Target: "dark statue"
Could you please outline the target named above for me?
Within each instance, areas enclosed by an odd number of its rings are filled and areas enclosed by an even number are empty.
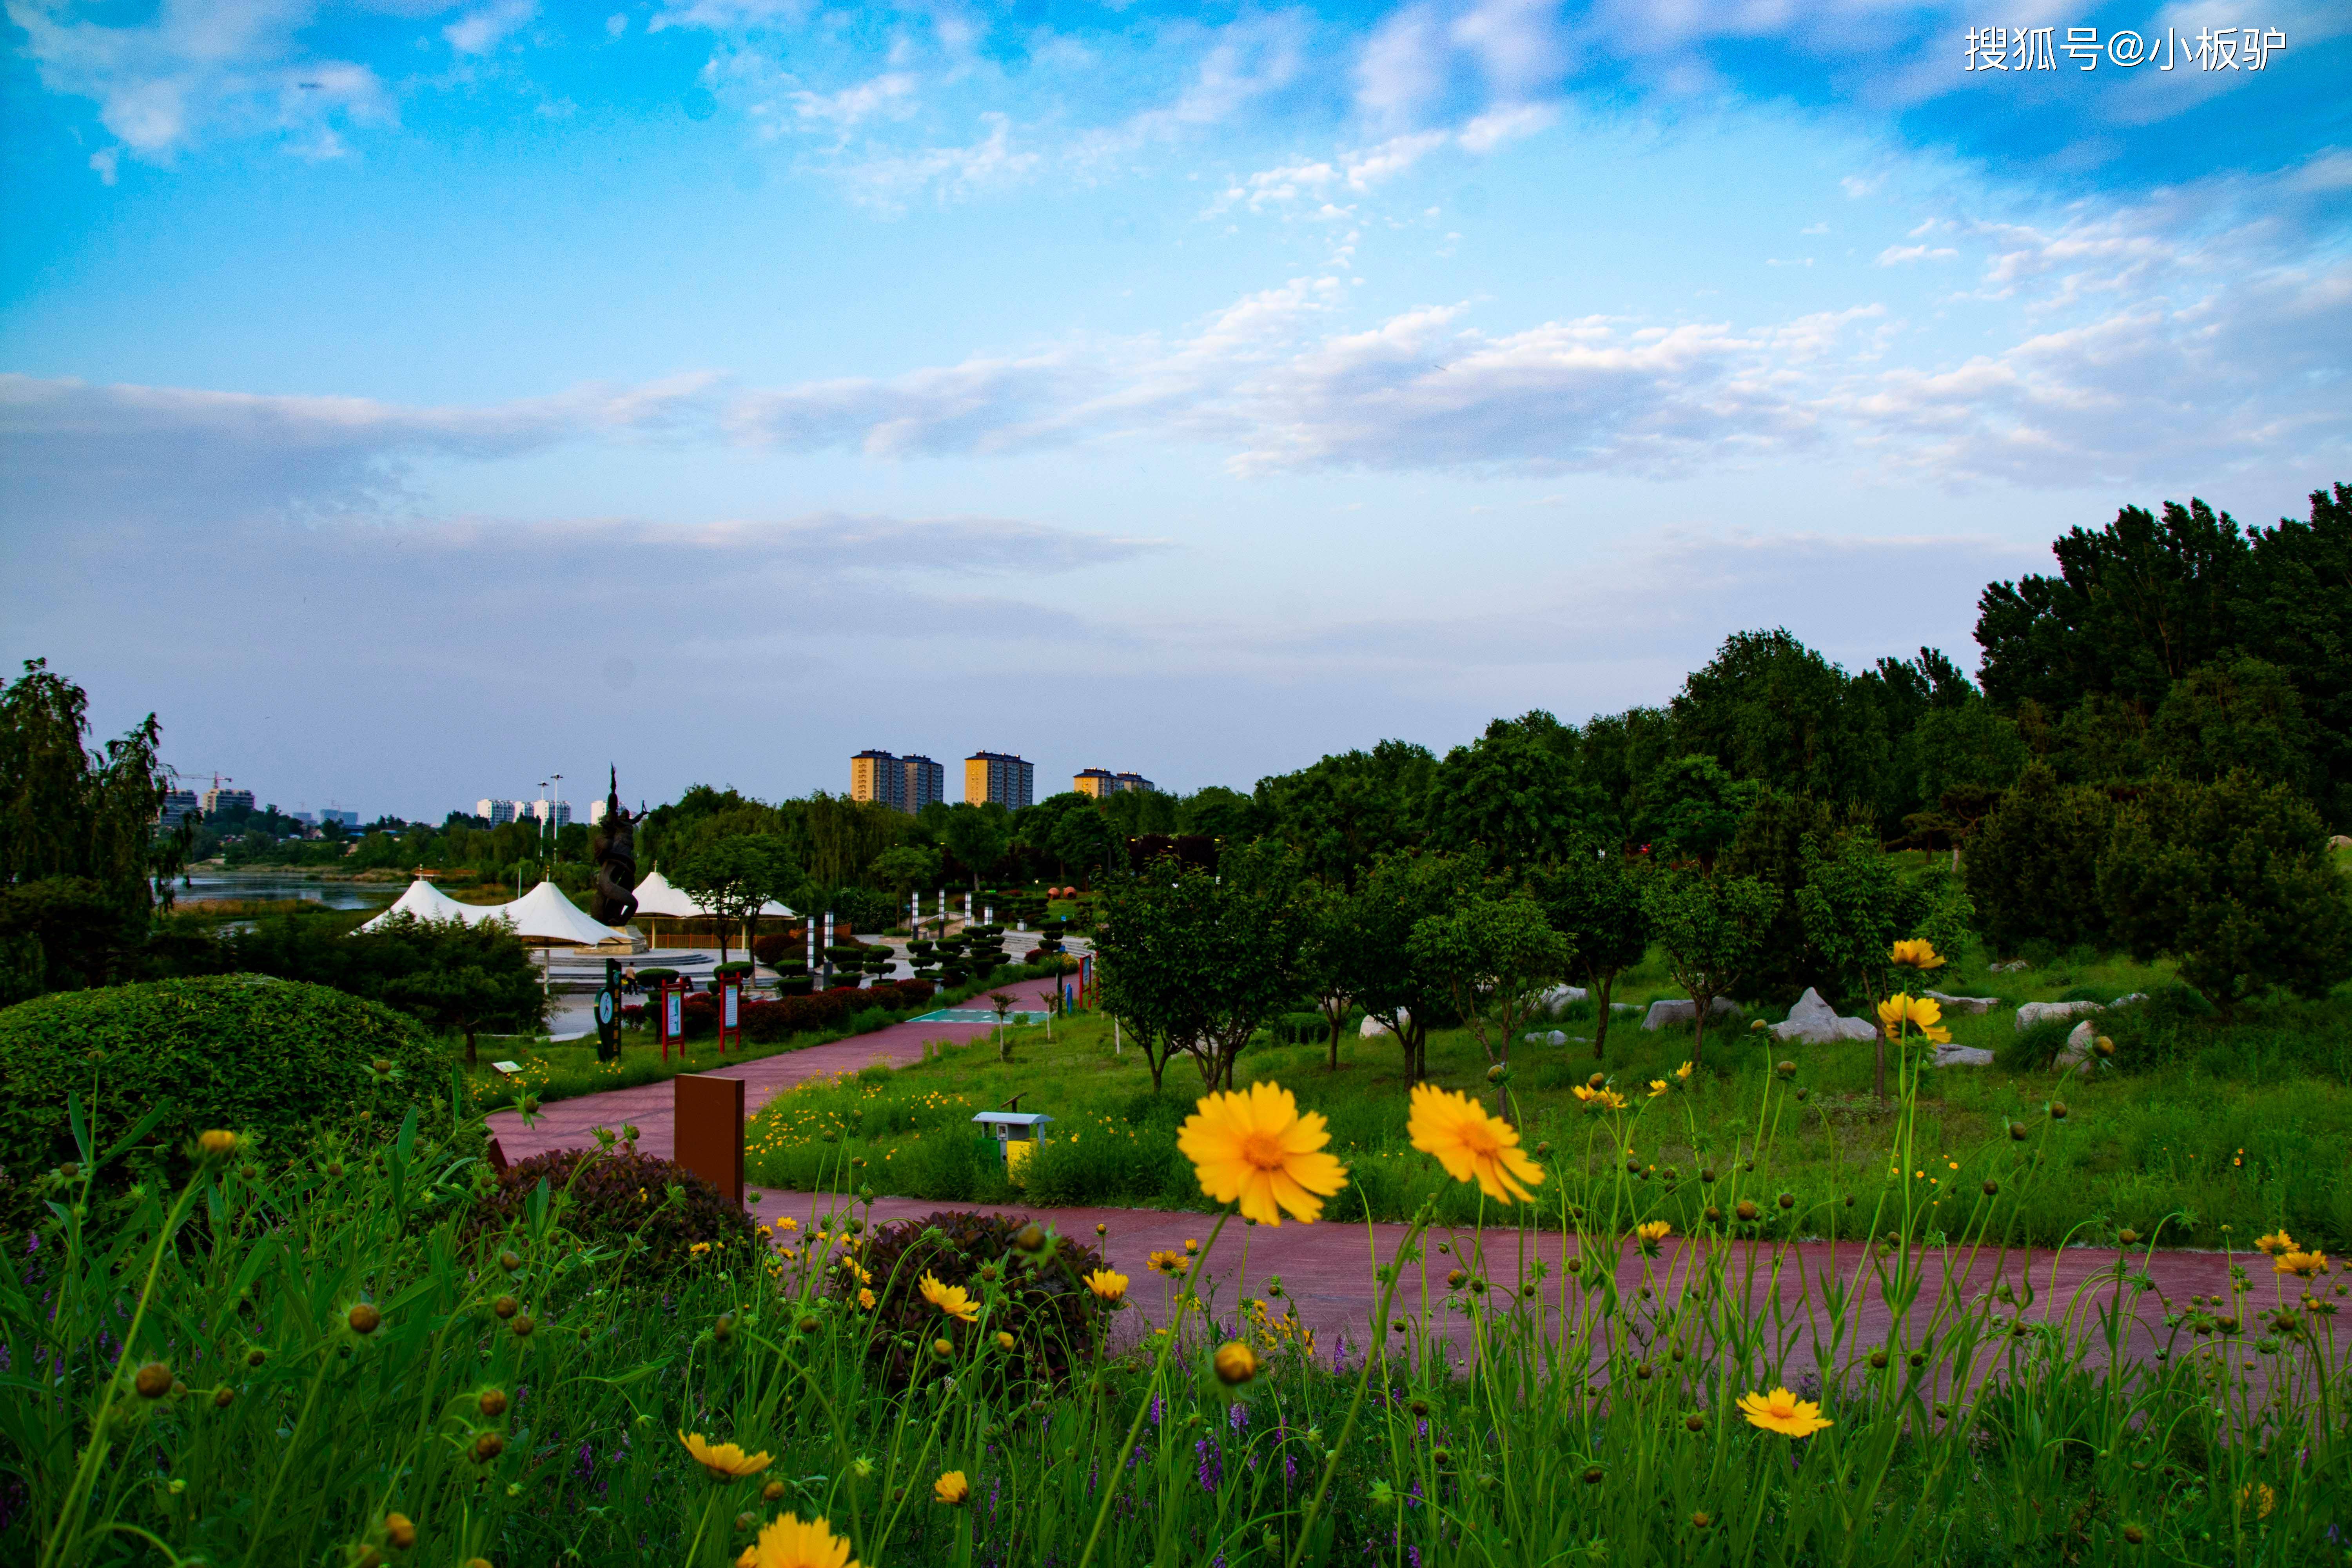
[[[634,844],[633,818],[618,800],[616,768],[612,773],[605,811],[591,847],[597,870],[592,916],[597,922],[618,929],[635,914],[638,904],[633,889],[636,879]]]

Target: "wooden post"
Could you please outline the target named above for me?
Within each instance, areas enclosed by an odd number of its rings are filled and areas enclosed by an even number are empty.
[[[674,1079],[674,1158],[680,1164],[709,1180],[737,1205],[742,1204],[744,1181],[744,1079],[700,1074],[683,1074]]]

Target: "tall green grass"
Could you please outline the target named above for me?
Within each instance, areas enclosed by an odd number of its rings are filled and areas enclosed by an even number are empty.
[[[1379,1253],[1381,1312],[1343,1345],[1310,1346],[1281,1301],[1238,1302],[1209,1277],[1168,1295],[1136,1289],[1051,1382],[1034,1346],[998,1341],[998,1286],[982,1285],[977,1321],[928,1319],[939,1344],[902,1384],[874,1372],[872,1332],[835,1264],[867,1238],[863,1196],[840,1190],[822,1227],[751,1256],[714,1250],[665,1279],[633,1279],[626,1235],[572,1229],[564,1193],[540,1188],[512,1231],[464,1239],[481,1171],[403,1128],[375,1147],[250,1150],[208,1158],[187,1185],[96,1207],[95,1173],[138,1147],[92,1148],[77,1110],[80,1159],[42,1179],[52,1218],[5,1241],[0,1280],[0,1558],[39,1564],[727,1563],[780,1513],[824,1519],[864,1564],[1572,1564],[2311,1563],[2340,1561],[2352,1512],[2339,1281],[2241,1272],[2226,1300],[2162,1302],[2129,1258],[2059,1302],[1964,1292],[1969,1258],[2000,1266],[2019,1213],[2066,1176],[2052,1117],[1976,1147],[1948,1147],[1930,1125],[1912,1055],[1886,1145],[1907,1166],[1946,1148],[1990,1183],[1939,1217],[1923,1184],[1883,1177],[1862,1205],[1874,1237],[1852,1284],[1791,1275],[1786,1239],[1814,1209],[1779,1210],[1780,1144],[1807,1111],[1790,1079],[1761,1083],[1738,1162],[1708,1185],[1727,1215],[1762,1199],[1759,1222],[1700,1223],[1701,1246],[1643,1246],[1633,1227],[1673,1215],[1666,1184],[1596,1155],[1640,1142],[1696,1098],[1679,1091],[1559,1129],[1539,1204],[1503,1210],[1465,1186],[1473,1223],[1440,1244],[1425,1201],[1402,1243]],[[1819,1402],[1828,1427],[1796,1439],[1749,1424],[1738,1400],[1782,1384]],[[765,1456],[750,1479],[716,1480],[687,1455],[680,1430]],[[1256,1375],[1228,1384],[1211,1353],[1228,1339],[1255,1347]],[[1861,1309],[1875,1298],[1896,1308],[1891,1334],[1864,1336]],[[971,1483],[961,1508],[933,1500],[934,1480],[953,1469]],[[1440,1289],[1413,1265],[1429,1256],[1457,1272]],[[1573,1267],[1532,1261],[1541,1230]],[[856,1180],[837,1142],[822,1176]]]

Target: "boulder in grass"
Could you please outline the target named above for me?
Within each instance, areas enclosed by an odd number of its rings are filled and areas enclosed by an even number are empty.
[[[1992,997],[1974,997],[1953,995],[1928,989],[1924,994],[1938,1003],[1947,1014],[1962,1013],[1982,1016],[1995,1006],[2004,1005],[2002,999]]]
[[[1646,1031],[1655,1031],[1675,1024],[1695,1023],[1697,1016],[1696,1002],[1686,999],[1661,999],[1652,1003],[1641,1026]],[[1716,997],[1710,1006],[1708,1016],[1711,1021],[1717,1018],[1738,1016],[1739,1009],[1727,998]]]
[[[2088,1001],[2034,1003],[2022,1004],[2017,1008],[2014,1022],[2015,1028],[2021,1032],[2046,1019],[2073,1017],[2080,1014],[2103,1010],[2101,1003]]]
[[[1585,1001],[1589,994],[1583,987],[1562,984],[1550,987],[1538,998],[1535,1010],[1541,1016],[1557,1017],[1563,1009],[1571,1004]]]
[[[2098,1033],[2095,1021],[2086,1018],[2075,1026],[2054,1061],[2055,1069],[2062,1072],[2071,1071],[2086,1076],[2093,1070],[2092,1050]]]
[[[1368,1015],[1362,1020],[1360,1026],[1360,1037],[1373,1038],[1383,1036],[1393,1035],[1394,1031],[1385,1022]],[[1399,1020],[1409,1026],[1411,1022],[1410,1010],[1399,1009]]]
[[[1989,1049],[1952,1044],[1939,1044],[1935,1047],[1933,1064],[1937,1067],[1957,1066],[1984,1067],[1992,1065],[1995,1054]]]
[[[1810,986],[1791,1009],[1786,1020],[1771,1028],[1771,1035],[1784,1042],[1822,1043],[1872,1040],[1879,1030],[1864,1019],[1839,1016],[1832,1005]]]

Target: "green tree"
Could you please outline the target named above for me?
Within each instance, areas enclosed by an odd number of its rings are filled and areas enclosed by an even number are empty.
[[[2194,499],[2187,509],[2167,501],[2160,519],[2139,507],[2123,507],[2113,523],[2095,532],[2077,527],[2053,545],[2060,574],[1990,584],[1980,596],[1976,637],[1983,651],[1982,676],[1987,695],[2007,709],[2031,699],[2054,712],[2068,710],[2092,692],[2116,697],[2151,712],[2175,681],[2238,644],[2241,598],[2252,583],[2250,544],[2233,520]]]
[[[1775,787],[1836,799],[1865,794],[1868,770],[1857,756],[1846,673],[1783,629],[1738,633],[1727,638],[1708,664],[1689,676],[1669,710],[1677,742],[1685,752],[1704,753],[1738,779],[1770,782]]]
[[[2300,695],[2283,669],[2258,658],[2240,658],[2197,668],[2172,686],[2148,728],[2148,749],[2162,766],[2181,777],[2213,783],[2242,768],[2263,779],[2288,784],[2306,794],[2312,782],[2311,739]]]
[[[938,836],[970,876],[973,892],[980,891],[984,878],[993,869],[1013,841],[1013,815],[999,802],[974,804],[969,802],[953,804],[939,819]]]
[[[741,923],[747,953],[752,947],[762,906],[771,900],[782,902],[802,901],[808,879],[791,856],[788,841],[781,835],[737,835],[697,847],[670,876],[674,885],[718,918],[722,962],[727,961],[729,922]]]
[[[1368,1016],[1389,1027],[1401,1046],[1408,1084],[1426,1078],[1426,1043],[1429,1027],[1449,1016],[1449,977],[1419,963],[1412,945],[1413,931],[1422,921],[1451,911],[1484,881],[1484,868],[1472,858],[1404,852],[1378,859],[1346,898],[1334,941],[1341,957],[1334,971],[1334,982],[1349,993]]]
[[[916,889],[937,887],[941,875],[941,858],[935,850],[913,845],[902,845],[877,855],[870,868],[873,875],[893,889],[898,895],[902,905]]]
[[[2099,858],[2107,836],[2112,805],[2104,791],[2062,784],[2053,770],[2040,762],[2029,766],[1969,841],[1964,862],[1965,888],[1974,900],[1984,942],[1999,955],[2013,954],[2025,941],[2040,939],[2067,944],[2105,940],[2108,928],[2096,889]]]
[[[1298,773],[1259,780],[1255,795],[1269,833],[1300,850],[1307,872],[1351,890],[1365,869],[1380,858],[1420,845],[1422,813],[1436,763],[1425,747],[1387,739],[1370,751],[1328,755]]]
[[[2352,911],[2345,878],[2333,865],[2317,813],[2290,787],[2237,771],[2217,784],[2164,780],[2119,810],[2097,873],[2097,895],[2110,910],[2114,931],[2143,963],[2161,953],[2174,956],[2182,980],[2204,996],[2227,1023],[2239,1005],[2274,988],[2318,998],[2352,974]]]
[[[1091,878],[1116,864],[1120,858],[1121,837],[1108,814],[1089,807],[1066,813],[1054,827],[1052,841],[1055,855],[1060,862]]]
[[[1903,902],[1895,866],[1872,836],[1849,832],[1825,845],[1814,840],[1805,847],[1805,879],[1794,896],[1808,942],[1843,995],[1861,998],[1874,1018],[1877,1004],[1888,994],[1893,944],[1905,934]],[[1874,1088],[1878,1099],[1885,1100],[1885,1038],[1882,1030],[1874,1038]]]
[[[155,824],[170,781],[156,754],[161,731],[152,714],[96,753],[86,749],[87,700],[83,690],[33,658],[19,679],[0,689],[0,891],[14,891],[19,978],[37,970],[50,988],[102,984],[125,950],[142,941],[154,901],[154,880],[177,871],[189,840],[183,834],[157,835]],[[25,957],[27,942],[43,949],[37,965]]]
[[[1571,842],[1586,835],[1607,815],[1598,791],[1581,779],[1571,758],[1573,733],[1539,710],[1517,720],[1494,720],[1479,740],[1454,750],[1434,768],[1423,813],[1432,848],[1458,853],[1481,847],[1501,866],[1529,868],[1558,858]]]
[[[1540,868],[1529,878],[1529,889],[1550,924],[1568,944],[1570,967],[1584,976],[1595,1013],[1595,1060],[1605,1059],[1606,1037],[1612,1017],[1612,995],[1617,977],[1644,960],[1652,936],[1639,877],[1615,845],[1589,844],[1577,847],[1562,861]]]
[[[1764,789],[1759,783],[1734,778],[1713,757],[1692,753],[1657,764],[1647,782],[1644,829],[1653,844],[1711,868],[1717,856],[1730,844]]]
[[[2287,520],[2257,534],[2252,548],[2254,570],[2238,616],[2246,651],[2283,670],[2298,693],[2310,739],[2314,796],[2326,823],[2337,831],[2352,831],[2352,486],[2338,481],[2331,490],[2312,491],[2308,521]]]
[[[1700,1058],[1710,1010],[1716,999],[1730,994],[1757,960],[1776,903],[1772,890],[1755,879],[1727,875],[1710,878],[1688,868],[1672,868],[1653,874],[1645,889],[1645,909],[1673,978],[1696,1005],[1696,1027],[1693,1061]]]
[[[1492,1064],[1507,1069],[1511,1045],[1533,1012],[1543,992],[1559,980],[1568,963],[1568,945],[1549,925],[1534,900],[1519,893],[1496,898],[1477,892],[1444,912],[1423,917],[1411,930],[1409,945],[1415,968],[1440,978],[1454,1013],[1466,1022]],[[1507,1088],[1497,1083],[1497,1114],[1507,1113]]]
[[[1312,998],[1327,1026],[1327,1064],[1329,1071],[1338,1072],[1339,1048],[1345,1024],[1354,1005],[1349,961],[1348,900],[1338,889],[1314,880],[1303,881],[1297,894],[1302,933],[1299,960],[1301,990]]]
[[[1759,951],[1742,983],[1740,995],[1791,1002],[1805,989],[1826,981],[1808,941],[1795,896],[1805,879],[1807,847],[1828,840],[1838,826],[1828,805],[1807,795],[1791,795],[1767,789],[1757,797],[1732,840],[1716,862],[1715,873],[1753,877],[1773,894],[1773,909]],[[1867,806],[1858,802],[1849,807],[1849,826],[1876,839]]]
[[[1265,826],[1265,815],[1252,796],[1224,786],[1211,785],[1178,799],[1178,832],[1215,837],[1237,845],[1260,837]]]
[[[1279,846],[1251,846],[1227,851],[1215,875],[1164,858],[1111,890],[1096,940],[1105,1005],[1147,1037],[1156,1036],[1195,1058],[1206,1089],[1232,1089],[1235,1061],[1253,1033],[1297,994],[1303,921],[1295,894],[1299,878],[1295,856]]]

